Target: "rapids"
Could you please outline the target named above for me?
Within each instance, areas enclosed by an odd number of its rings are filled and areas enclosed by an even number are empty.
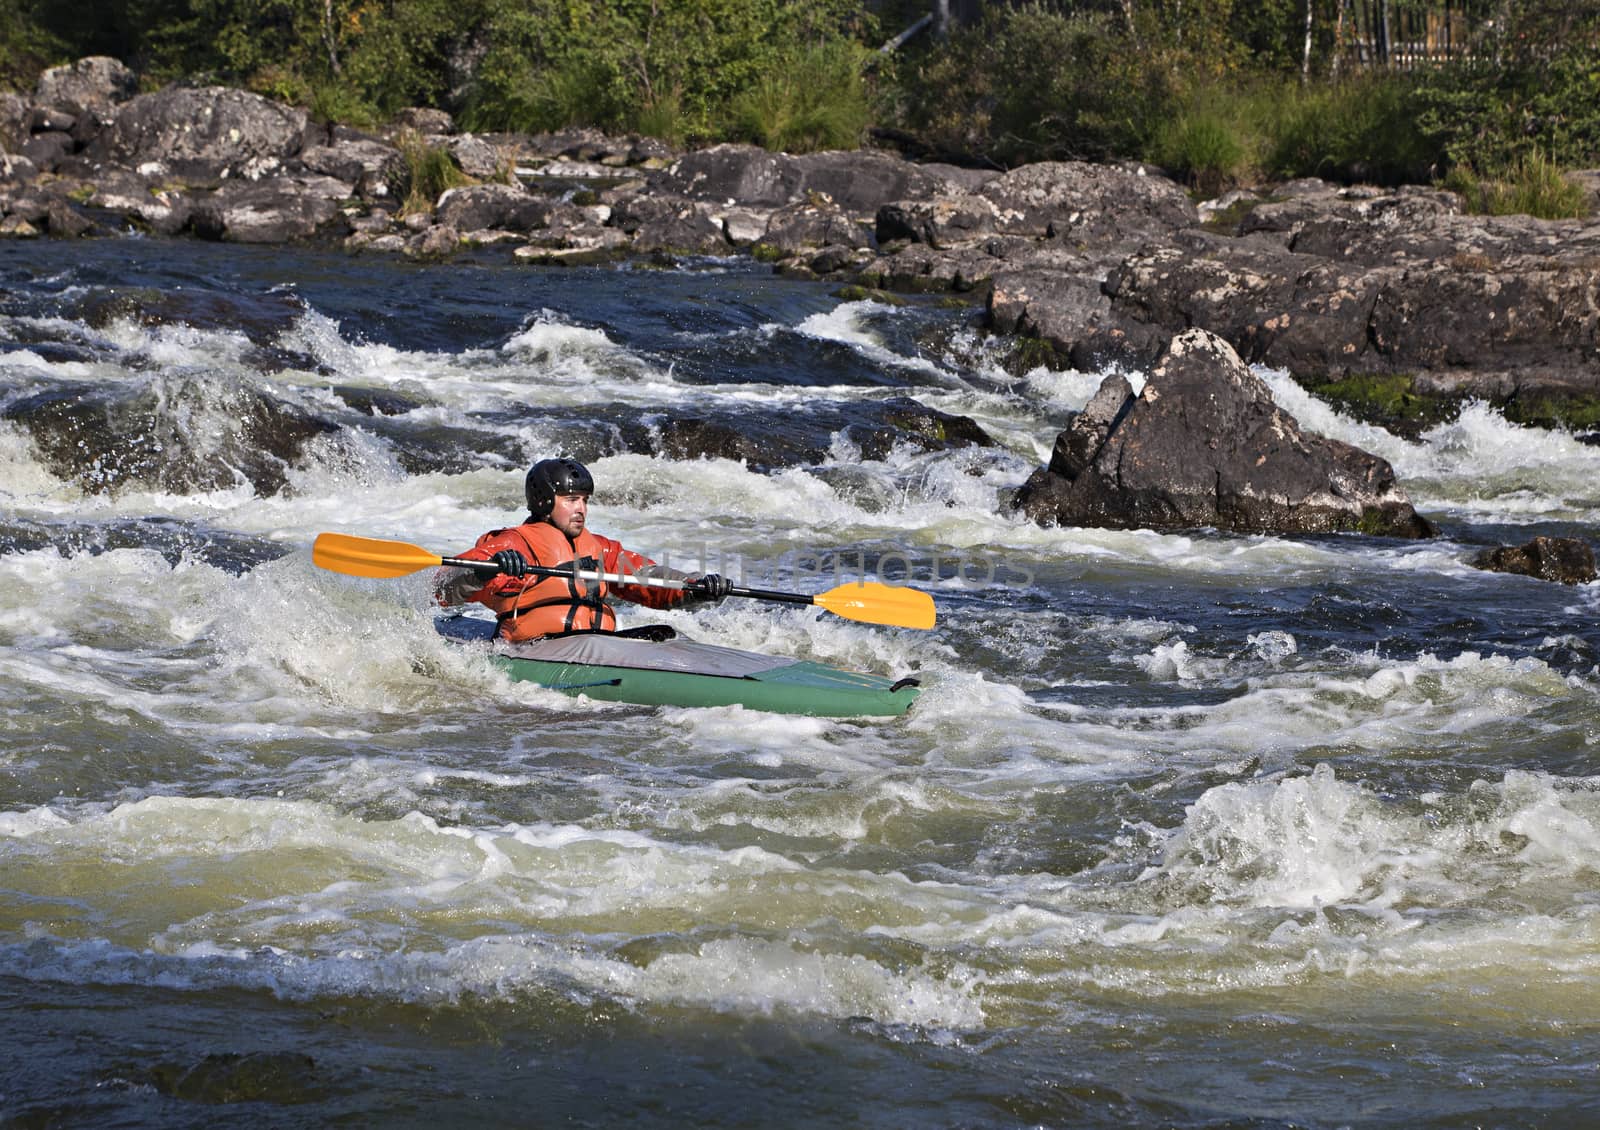
[[[1477,548],[1545,533],[1597,539],[1600,451],[1567,434],[1516,428],[1479,404],[1412,443],[1342,416],[1270,371],[1275,396],[1309,428],[1381,453],[1443,536],[1427,543],[1038,528],[1002,507],[1102,374],[999,369],[970,308],[857,301],[738,262],[572,270],[514,267],[492,256],[433,266],[320,252],[126,240],[0,244],[0,1016],[0,1120],[25,1125],[379,1125],[1588,1126],[1600,1115],[1600,636],[1596,585],[1568,588],[1471,569]],[[675,567],[716,569],[754,585],[812,590],[864,575],[931,591],[941,614],[932,633],[874,626],[752,600],[655,615],[696,639],[922,679],[913,713],[890,724],[602,705],[515,683],[434,633],[427,575],[363,581],[314,569],[308,548],[320,530],[408,540],[446,555],[518,517],[527,462],[564,451],[585,459],[598,481],[591,526]],[[977,420],[997,446],[867,451],[851,422],[892,395]],[[666,420],[691,415],[731,422],[773,462],[638,455]],[[298,457],[253,478],[243,407],[262,394],[319,426]],[[107,406],[64,467],[25,424],[22,406],[80,399]]]

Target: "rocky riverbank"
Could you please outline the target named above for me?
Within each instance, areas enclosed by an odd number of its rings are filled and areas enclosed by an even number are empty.
[[[179,87],[135,95],[135,77],[116,60],[90,59],[45,73],[32,97],[0,94],[0,235],[74,238],[125,231],[254,243],[325,241],[357,253],[447,257],[465,247],[502,246],[517,261],[578,264],[624,257],[757,256],[780,272],[897,292],[947,292],[985,303],[985,321],[1020,365],[1159,367],[1181,333],[1209,333],[1205,351],[1228,381],[1237,361],[1283,368],[1309,388],[1398,431],[1423,427],[1464,397],[1486,399],[1517,420],[1588,428],[1600,422],[1600,223],[1465,216],[1455,194],[1424,186],[1387,190],[1301,181],[1200,204],[1156,169],[1071,163],[1036,164],[1002,173],[912,162],[881,150],[789,156],[736,145],[682,153],[651,139],[607,137],[584,131],[547,135],[462,134],[441,111],[410,111],[376,134],[311,121],[307,112],[234,89]],[[1330,481],[1373,486],[1344,520],[1290,498],[1275,513],[1325,516],[1292,529],[1375,529],[1371,515],[1408,507],[1384,468],[1356,475],[1330,454],[1310,493],[1326,497]],[[443,152],[473,182],[420,200],[413,179],[417,152]],[[1180,506],[1170,520],[1236,526],[1226,505],[1203,517]],[[1378,523],[1386,533],[1423,532],[1405,513]],[[1022,494],[1029,513],[1049,519],[1036,485]],[[1249,488],[1281,496],[1269,482]],[[1237,528],[1259,528],[1261,513]]]

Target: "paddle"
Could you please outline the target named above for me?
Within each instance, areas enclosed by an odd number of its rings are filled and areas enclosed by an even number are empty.
[[[728,595],[772,601],[816,606],[841,617],[857,621],[920,629],[933,628],[937,614],[931,596],[918,590],[872,582],[847,583],[815,595],[733,586]],[[446,566],[469,568],[488,578],[501,572],[493,562],[443,557],[408,543],[333,533],[320,533],[313,544],[313,562],[321,568],[350,575],[372,578],[397,578],[429,567]],[[668,588],[693,588],[691,582],[664,578],[648,578],[586,570],[529,565],[529,574]]]

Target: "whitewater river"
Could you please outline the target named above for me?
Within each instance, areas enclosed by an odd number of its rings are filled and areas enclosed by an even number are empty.
[[[1471,569],[1477,549],[1545,533],[1600,538],[1600,450],[1563,433],[1513,428],[1481,405],[1411,443],[1331,412],[1277,373],[1262,374],[1303,425],[1384,455],[1442,536],[1429,542],[1040,529],[1002,507],[1102,374],[1001,371],[971,309],[855,301],[739,263],[571,271],[516,268],[497,255],[447,265],[142,240],[0,244],[0,410],[96,402],[102,424],[49,451],[15,418],[0,423],[0,1121],[26,1126],[629,1125],[1072,1127],[1582,1127],[1600,1120],[1600,586],[1566,587]],[[763,586],[819,591],[863,571],[934,594],[939,626],[922,633],[743,599],[695,613],[642,614],[702,640],[923,680],[909,717],[876,723],[596,704],[515,683],[434,632],[427,573],[376,582],[315,569],[309,545],[321,530],[400,539],[446,555],[520,516],[525,465],[563,451],[586,460],[598,481],[592,527],[681,568],[710,566]],[[895,395],[977,420],[995,448],[868,443],[857,424]],[[242,474],[256,392],[322,428],[275,478]],[[664,421],[691,415],[733,424],[771,463],[642,455]]]

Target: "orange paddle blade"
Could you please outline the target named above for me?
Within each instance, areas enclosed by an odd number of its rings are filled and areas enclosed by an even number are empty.
[[[443,558],[418,546],[402,542],[331,533],[320,533],[313,543],[313,562],[319,567],[344,574],[372,578],[396,578],[442,563]]]
[[[852,620],[918,629],[932,629],[937,621],[934,601],[928,594],[911,588],[885,585],[877,582],[844,584],[813,597],[813,603],[836,615]]]

